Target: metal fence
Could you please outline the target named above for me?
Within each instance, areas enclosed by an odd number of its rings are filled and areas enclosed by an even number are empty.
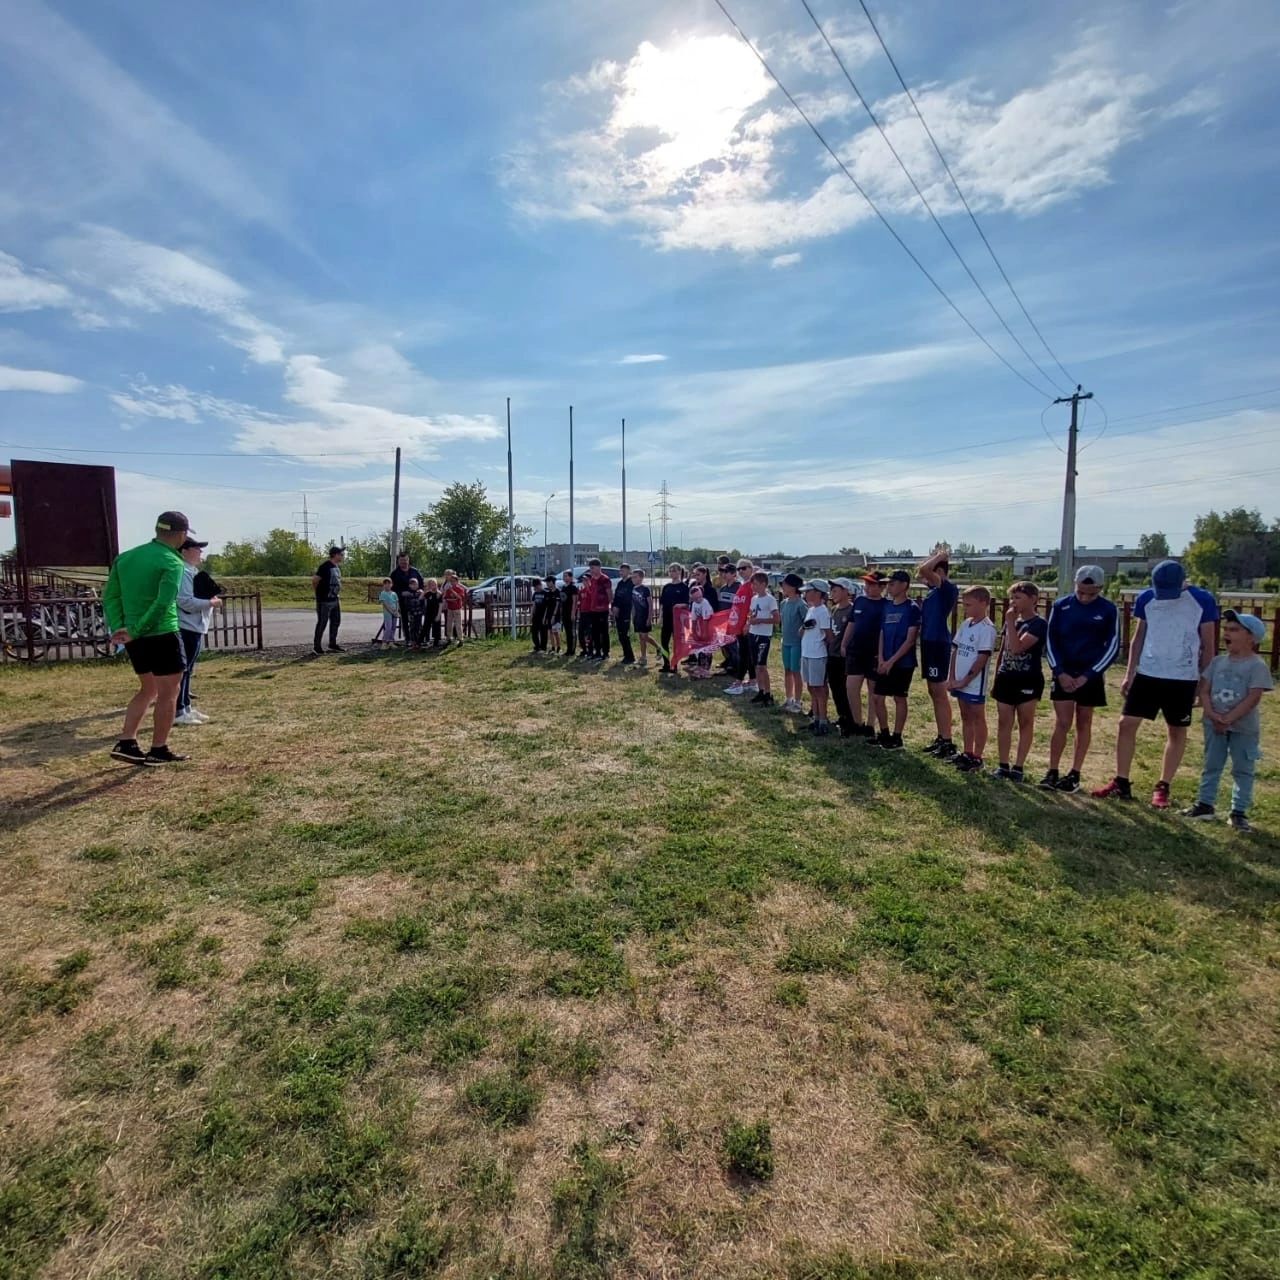
[[[24,597],[9,591],[0,594],[0,662],[60,661],[109,656],[113,651],[100,600],[92,596],[61,597],[42,594],[39,585]],[[224,595],[221,607],[213,612],[206,643],[212,649],[263,649],[262,609],[260,592]]]

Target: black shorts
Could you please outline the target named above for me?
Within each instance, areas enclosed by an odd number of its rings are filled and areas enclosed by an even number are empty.
[[[886,675],[877,675],[874,680],[875,693],[880,696],[901,697],[907,696],[915,668],[899,666],[892,667]]]
[[[1159,713],[1169,726],[1182,727],[1190,725],[1198,681],[1180,680],[1152,677],[1140,673],[1135,676],[1122,709],[1122,715],[1140,717],[1145,720],[1154,720]]]
[[[1105,681],[1103,676],[1095,674],[1089,677],[1086,683],[1074,692],[1065,692],[1055,678],[1052,683],[1050,698],[1051,702],[1073,702],[1082,707],[1094,708],[1107,706]]]
[[[949,642],[929,641],[921,641],[921,668],[928,683],[939,683],[949,681],[952,646]]]
[[[878,655],[874,652],[866,652],[850,651],[846,657],[846,676],[854,676],[875,678],[878,661]]]
[[[1042,699],[1044,691],[1044,680],[1043,673],[1039,671],[1022,673],[1008,671],[997,672],[992,689],[992,695],[995,702],[1016,707],[1028,702],[1037,702]]]
[[[753,635],[749,637],[754,650],[754,659],[757,667],[766,666],[771,646],[772,635]]]
[[[125,648],[136,674],[163,677],[181,674],[186,666],[184,653],[179,633],[176,632],[142,637],[128,642]]]

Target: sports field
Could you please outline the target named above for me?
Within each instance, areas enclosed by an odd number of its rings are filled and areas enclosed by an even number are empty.
[[[720,1277],[852,1280],[1068,1277],[1257,1280],[1280,1273],[1280,709],[1266,699],[1255,833],[960,775],[921,756],[809,737],[795,718],[741,705],[705,684],[558,664],[500,640],[444,655],[218,656],[201,663],[196,688],[212,724],[174,733],[192,763],[153,771],[114,765],[106,755],[134,680],[115,663],[0,672],[0,1277]],[[1101,717],[1087,784],[1109,777],[1114,708]],[[1189,804],[1199,766],[1198,727],[1173,799]],[[1149,791],[1159,734],[1144,733],[1134,783]],[[910,743],[933,737],[923,693],[913,699]],[[1048,709],[1029,773],[1043,766]]]

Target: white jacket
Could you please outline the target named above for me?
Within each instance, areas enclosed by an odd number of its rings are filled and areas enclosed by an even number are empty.
[[[184,565],[181,582],[177,598],[180,629],[207,635],[213,605],[209,600],[198,598],[193,593],[194,578],[198,571],[196,567],[189,565]]]

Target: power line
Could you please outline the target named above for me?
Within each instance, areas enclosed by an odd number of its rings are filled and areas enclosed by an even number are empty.
[[[1043,368],[1014,332],[998,309],[939,219],[928,199],[875,114],[807,0],[800,0],[818,32],[874,126],[913,188],[933,223],[986,303],[992,314],[1023,354],[1050,385],[1060,390],[1055,378]]]
[[[940,161],[976,231],[982,240],[1005,283],[1031,327],[1048,353],[1070,384],[1075,385],[1077,379],[1063,365],[1050,346],[1020,297],[977,219],[929,126],[875,22],[864,0],[859,0],[860,6]]]
[[[737,23],[722,0],[716,0],[716,4],[730,24],[811,131],[897,243],[947,304],[982,343],[1013,375],[1033,390],[1039,399],[1052,398],[1016,368],[994,346],[959,307],[906,243],[858,181],[838,154]]]

